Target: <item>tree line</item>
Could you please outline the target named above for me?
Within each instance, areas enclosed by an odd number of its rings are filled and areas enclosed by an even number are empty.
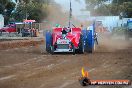
[[[86,6],[87,10],[89,10],[91,13],[91,15],[96,16],[104,16],[102,15],[111,16],[117,16],[118,14],[121,18],[125,17],[123,18],[131,18],[132,16],[132,0],[85,0],[87,7]]]
[[[1,0],[0,5],[0,15],[1,13],[4,17],[5,21],[5,25],[9,23],[10,22],[21,22],[25,19],[32,19],[37,21],[38,22],[42,21],[46,16],[47,18],[47,4],[51,1],[49,0]]]
[[[25,19],[32,19],[38,21],[36,22],[41,22],[43,19],[47,17],[48,13],[47,9],[47,5],[51,2],[49,1],[54,1],[52,0],[1,0],[0,3],[0,15],[1,13],[4,17],[5,21],[5,25],[9,23],[9,22],[13,22],[14,20],[14,22],[18,21],[19,22],[24,20]],[[115,16],[119,15],[121,17],[119,18],[128,17],[128,18],[132,17],[132,0],[85,0],[87,10],[89,10],[90,11],[92,16]],[[75,1],[79,1],[81,0],[77,0]]]

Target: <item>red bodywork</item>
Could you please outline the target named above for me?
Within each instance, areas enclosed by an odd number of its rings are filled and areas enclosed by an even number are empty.
[[[9,25],[6,27],[1,28],[0,31],[5,32],[16,32],[16,25],[14,24],[10,24],[12,25]]]
[[[75,48],[78,48],[80,39],[81,31],[81,29],[79,28],[71,28],[71,32],[67,33],[66,38],[70,40],[70,42],[72,42]],[[57,41],[57,39],[62,39],[62,32],[63,28],[54,28],[53,31],[52,36],[53,40],[53,44],[54,46]]]

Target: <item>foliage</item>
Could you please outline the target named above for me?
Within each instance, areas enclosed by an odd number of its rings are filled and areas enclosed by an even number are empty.
[[[122,17],[132,17],[132,0],[113,0],[112,3],[108,4],[104,3],[107,1],[110,1],[108,0],[85,0],[86,4],[87,4],[87,8],[91,13],[91,14],[96,16],[101,15],[120,15]]]
[[[85,2],[87,5],[87,9],[92,10],[98,7],[104,3],[105,2],[109,0],[85,0]]]
[[[8,24],[8,22],[10,18],[11,14],[15,7],[15,3],[10,0],[1,0],[0,3],[0,14],[2,14],[4,16],[5,20],[5,24]]]
[[[23,21],[25,19],[32,19],[37,21],[38,22],[39,22],[44,19],[47,15],[47,10],[46,6],[47,8],[47,2],[48,4],[50,0],[15,0],[15,2],[12,1],[14,0],[1,0],[0,3],[0,15],[1,13],[4,17],[5,21],[5,25],[7,25],[11,20],[11,22],[14,21]]]
[[[132,17],[132,2],[125,2],[121,4],[120,7],[121,10],[123,14],[123,17]]]
[[[45,0],[25,0],[21,1],[21,0],[20,1],[16,0],[18,2],[19,2],[15,11],[12,16],[15,17],[16,22],[17,21],[23,21],[25,19],[32,19],[37,21],[38,22],[39,22],[44,19],[47,15],[47,10],[46,5],[47,1],[46,3]]]

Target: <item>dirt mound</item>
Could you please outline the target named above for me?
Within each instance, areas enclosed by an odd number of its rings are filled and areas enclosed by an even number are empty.
[[[17,48],[31,46],[36,46],[41,44],[45,41],[41,40],[12,40],[8,41],[0,42],[0,50],[10,49],[13,48]]]

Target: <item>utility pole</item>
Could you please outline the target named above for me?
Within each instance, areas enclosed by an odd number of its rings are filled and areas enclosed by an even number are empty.
[[[70,6],[69,17],[69,27],[71,27],[71,23],[72,13],[71,2],[71,0],[70,1]]]

